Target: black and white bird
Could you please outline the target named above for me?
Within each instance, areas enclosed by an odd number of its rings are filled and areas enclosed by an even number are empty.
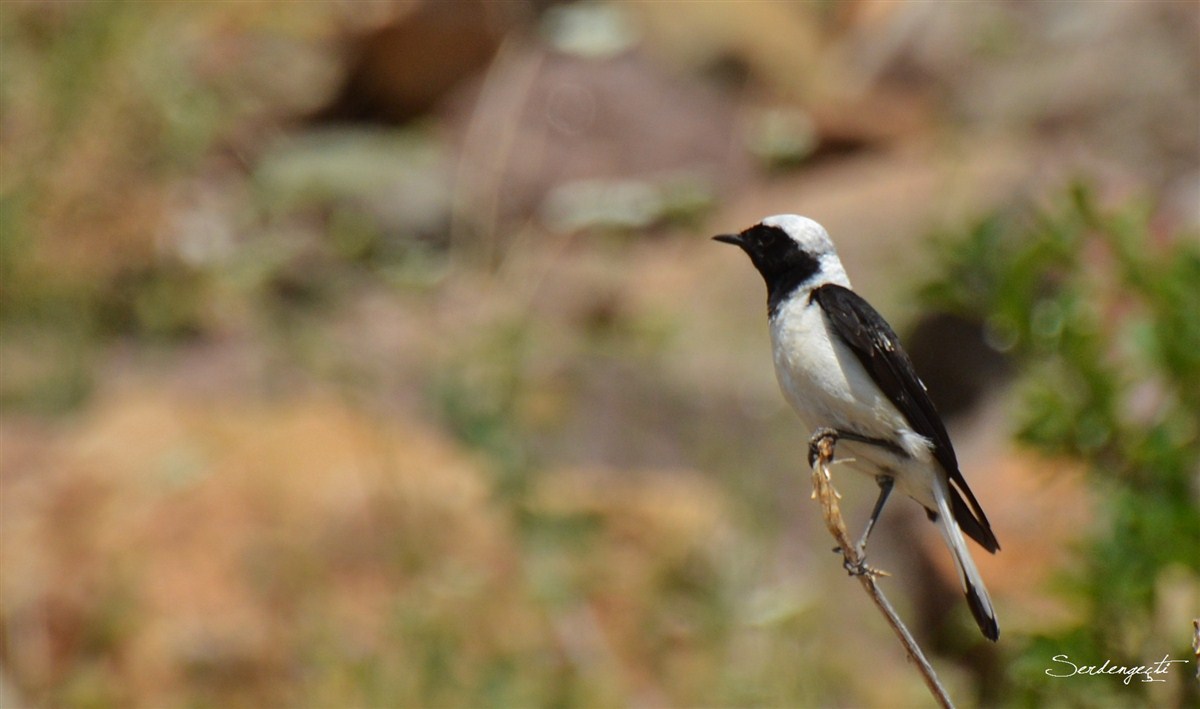
[[[983,511],[959,469],[954,449],[937,411],[892,328],[873,307],[853,291],[827,231],[814,220],[794,215],[773,216],[737,234],[717,235],[715,239],[744,249],[766,282],[775,373],[783,393],[810,432],[825,428],[836,431],[839,458],[852,468],[874,477],[881,491],[860,543],[862,549],[893,485],[923,506],[929,519],[935,523],[952,554],[970,609],[983,634],[994,642],[999,633],[992,603],[967,547],[964,533],[992,554],[1001,548]]]

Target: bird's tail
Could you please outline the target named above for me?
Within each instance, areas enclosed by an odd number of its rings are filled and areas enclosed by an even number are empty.
[[[993,641],[998,639],[999,631],[993,607],[986,588],[970,554],[960,527],[952,515],[945,487],[941,485],[934,485],[934,495],[938,508],[936,523],[945,541],[951,552],[971,611],[984,636]]]

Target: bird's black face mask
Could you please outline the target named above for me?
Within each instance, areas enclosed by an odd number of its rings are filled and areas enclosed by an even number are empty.
[[[769,306],[772,310],[798,287],[815,274],[821,268],[817,257],[803,250],[798,243],[780,228],[758,224],[739,233],[714,236],[714,240],[736,245],[745,251],[763,278],[768,290]]]

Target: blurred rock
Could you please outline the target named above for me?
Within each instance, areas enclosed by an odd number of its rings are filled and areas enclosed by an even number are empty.
[[[884,6],[881,12],[864,13],[846,40],[862,69],[884,83],[937,90],[954,114],[983,129],[1001,128],[1044,138],[1068,150],[1067,156],[1077,163],[1114,162],[1132,169],[1154,187],[1170,189],[1194,170],[1200,150],[1200,135],[1195,128],[1200,117],[1200,15],[1190,3],[1107,3],[1083,10],[1077,4],[1053,2],[1014,3],[986,0],[940,8],[930,4],[864,3]],[[1196,211],[1183,215],[1192,224]]]
[[[551,232],[568,233],[589,229],[628,232],[649,230],[672,222],[693,223],[712,206],[715,198],[711,187],[688,173],[674,178],[667,176],[655,181],[621,180],[582,180],[564,183],[551,190],[544,201],[540,213],[541,220]]]
[[[435,138],[422,132],[356,128],[317,130],[274,142],[264,153],[252,175],[260,204],[272,215],[285,215],[315,211],[335,221],[338,216],[357,218],[365,231],[357,237],[376,243],[360,244],[359,249],[373,248],[392,253],[402,252],[415,241],[444,242],[450,219],[450,172],[444,152]],[[332,223],[325,229],[328,238],[354,237]],[[353,253],[355,245],[342,243],[339,248]]]
[[[545,201],[559,186],[591,180],[606,181],[630,180],[648,184],[686,180],[717,192],[732,190],[751,175],[754,166],[739,141],[735,105],[698,79],[667,73],[639,51],[601,59],[587,58],[531,47],[515,48],[502,56],[470,98],[464,95],[447,116],[459,137],[460,153],[456,197],[467,221],[478,226],[484,235],[496,233],[499,225],[516,223],[544,209],[557,213]]]
[[[343,39],[344,51],[348,56],[346,74],[334,97],[310,118],[315,123],[367,123],[402,124],[429,112],[457,86],[486,68],[499,48],[505,32],[516,26],[520,5],[513,3],[487,3],[482,0],[456,0],[452,2],[426,0],[410,4],[393,19],[381,25]]]
[[[564,3],[548,8],[540,23],[541,33],[556,51],[586,58],[600,58],[616,56],[633,48],[638,42],[639,38],[628,15],[626,7],[617,3],[583,0],[575,2]]]

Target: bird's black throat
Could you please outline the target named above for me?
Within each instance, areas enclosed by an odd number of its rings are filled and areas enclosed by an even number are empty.
[[[820,262],[818,257],[804,250],[795,240],[779,227],[758,224],[733,237],[723,239],[739,246],[745,251],[763,278],[768,290],[768,303],[769,315],[773,317],[788,297],[820,270]]]
[[[806,282],[810,280],[819,270],[819,263],[810,256],[810,261],[801,268],[795,268],[770,278],[764,273],[768,291],[768,306],[769,318],[774,318],[784,302]]]

